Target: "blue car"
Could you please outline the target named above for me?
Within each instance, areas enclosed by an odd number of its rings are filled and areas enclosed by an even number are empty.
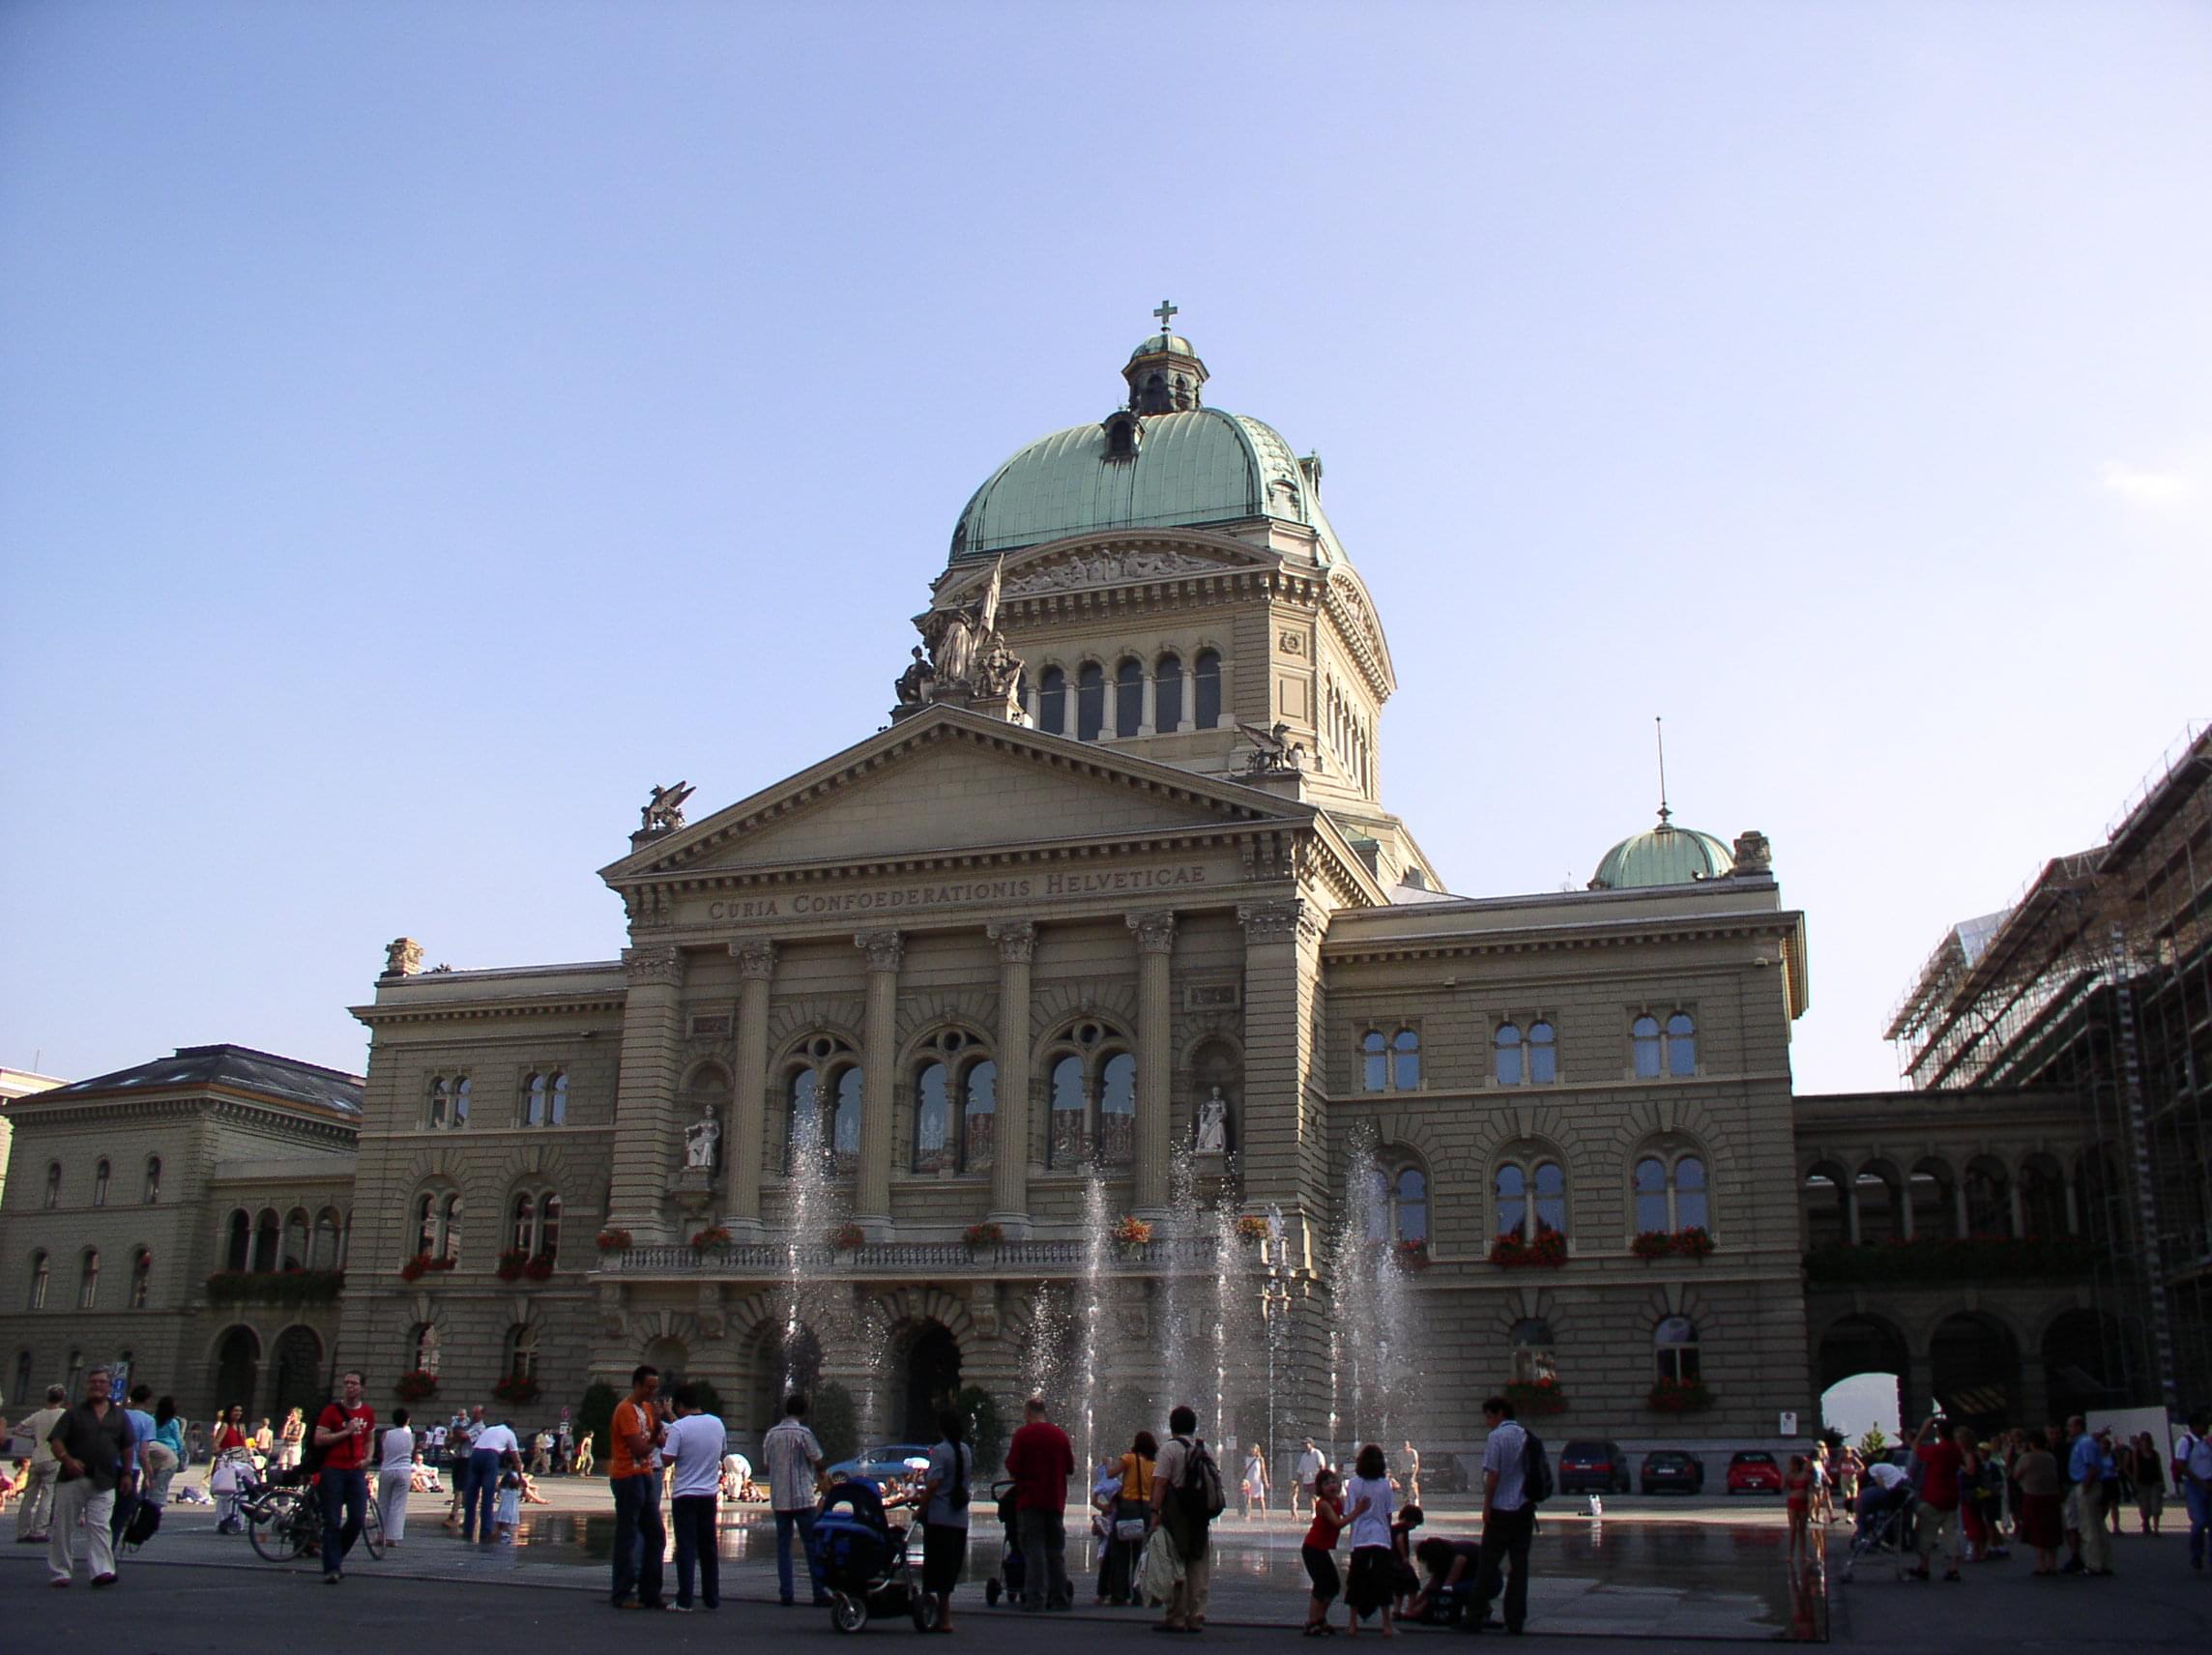
[[[932,1449],[930,1444],[891,1443],[865,1448],[855,1458],[835,1463],[827,1468],[831,1481],[855,1477],[862,1477],[878,1483],[888,1483],[906,1476],[915,1468],[907,1463],[915,1459],[926,1462]]]

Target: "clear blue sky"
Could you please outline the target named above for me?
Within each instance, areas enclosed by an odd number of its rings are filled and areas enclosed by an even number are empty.
[[[2203,623],[2212,595],[2212,9],[2175,4],[1114,5],[15,4],[0,12],[1,1062],[76,1077],[224,1038],[358,1068],[365,1039],[350,1016],[398,933],[462,968],[613,955],[622,913],[593,872],[621,853],[649,784],[688,777],[712,810],[875,730],[960,505],[1014,447],[1113,406],[1119,365],[1166,293],[1213,370],[1210,396],[1325,456],[1330,514],[1378,597],[1403,682],[1382,726],[1384,790],[1459,891],[1491,895],[1575,884],[1655,806],[1649,720],[1665,712],[1678,820],[1771,834],[1787,899],[1810,913],[1814,997],[1795,1053],[1808,1090],[1894,1085],[1883,1016],[1948,922],[2000,906],[2045,857],[2089,845],[2185,719],[2212,711]]]

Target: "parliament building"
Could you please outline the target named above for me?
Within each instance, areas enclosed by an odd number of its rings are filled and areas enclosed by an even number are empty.
[[[194,1414],[239,1400],[256,1414],[314,1393],[334,1365],[362,1366],[386,1399],[402,1375],[434,1376],[439,1407],[504,1395],[526,1421],[644,1359],[713,1381],[740,1431],[759,1430],[788,1378],[844,1384],[870,1437],[907,1437],[933,1395],[980,1384],[1006,1409],[1033,1383],[1126,1411],[1189,1399],[1238,1438],[1412,1435],[1444,1451],[1480,1438],[1479,1399],[1508,1384],[1562,1416],[1551,1433],[1675,1445],[1774,1442],[1787,1410],[1815,1423],[1790,1038],[1808,999],[1805,919],[1784,902],[1764,837],[1655,827],[1592,839],[1587,889],[1499,895],[1435,865],[1384,800],[1382,713],[1396,684],[1382,616],[1323,508],[1322,468],[1262,421],[1207,403],[1208,366],[1169,331],[1137,344],[1111,412],[1027,443],[980,484],[955,525],[885,727],[746,798],[691,810],[666,788],[598,876],[623,898],[627,928],[599,961],[430,972],[404,938],[355,1012],[370,1034],[364,1080],[221,1045],[19,1098],[0,1241],[11,1282],[0,1321],[10,1396],[124,1349]]]

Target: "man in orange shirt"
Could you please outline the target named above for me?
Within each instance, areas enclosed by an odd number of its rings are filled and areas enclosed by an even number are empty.
[[[659,1504],[658,1448],[668,1415],[657,1398],[659,1372],[652,1365],[641,1365],[633,1371],[631,1393],[614,1408],[609,1435],[612,1440],[608,1473],[617,1511],[612,1559],[612,1604],[617,1608],[663,1609],[662,1561],[665,1534]]]

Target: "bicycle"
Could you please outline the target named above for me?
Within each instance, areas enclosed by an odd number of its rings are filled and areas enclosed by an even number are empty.
[[[290,1562],[305,1556],[319,1555],[324,1532],[319,1491],[310,1485],[266,1486],[241,1501],[240,1514],[246,1519],[249,1542],[258,1555],[271,1562]],[[379,1504],[372,1491],[364,1503],[361,1541],[371,1559],[382,1559],[383,1540]]]

